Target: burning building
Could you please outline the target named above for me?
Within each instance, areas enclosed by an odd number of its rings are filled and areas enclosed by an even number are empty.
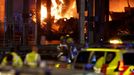
[[[52,23],[56,23],[58,20],[63,19],[64,19],[65,22],[67,19],[73,18],[71,17],[75,18],[79,17],[78,16],[76,8],[76,4],[75,0],[67,0],[69,1],[65,0],[52,0],[50,1],[42,1],[41,8],[41,22],[44,23],[45,21],[45,20],[49,19],[53,20]],[[57,26],[56,29],[57,31]]]
[[[134,26],[134,13],[133,15],[134,11],[134,1],[132,0],[118,0],[114,1],[116,0],[111,0],[110,11],[111,20],[109,24],[109,27],[114,27],[114,30],[113,30],[109,28],[113,34],[113,35],[117,34],[115,35],[126,34],[133,34],[134,32],[133,30]],[[120,2],[122,4],[118,4],[116,1]],[[122,2],[123,1],[125,2]]]
[[[44,31],[45,35],[49,37],[50,39],[49,34],[51,37],[53,33],[55,37],[55,34],[59,36],[63,35],[64,33],[64,35],[72,33],[75,34],[73,33],[74,31],[73,26],[77,26],[76,25],[72,25],[72,23],[70,27],[70,25],[68,25],[70,20],[75,20],[73,21],[77,22],[75,19],[79,18],[78,17],[78,15],[76,7],[76,1],[74,0],[47,0],[49,1],[44,0],[44,1],[42,0],[41,5],[41,27]],[[65,29],[63,29],[61,28],[65,28]],[[73,17],[74,19],[72,19]],[[65,26],[66,24],[67,26]],[[68,27],[66,28],[64,27]]]
[[[134,7],[134,1],[133,0],[110,0],[110,2],[109,9],[110,7],[109,11],[112,12],[125,12],[125,11],[124,7],[128,7],[128,1],[129,1],[129,5],[132,7]]]
[[[41,11],[40,9],[41,18],[40,16],[41,22],[41,26],[42,32],[46,35],[51,35],[47,32],[53,33],[52,34],[57,36],[57,33],[60,37],[60,35],[65,34],[69,34],[67,33],[71,34],[74,33],[74,34],[78,33],[78,25],[77,20],[79,16],[77,12],[76,1],[77,0],[41,0]],[[18,17],[22,17],[20,18],[24,19],[23,15],[24,11],[24,8],[29,9],[27,10],[28,14],[27,16],[31,18],[32,16],[32,19],[35,23],[34,25],[33,23],[33,27],[34,27],[36,23],[36,3],[35,1],[37,0],[11,0],[13,1],[12,6],[13,6],[12,9],[14,11],[9,11],[13,14],[12,15],[13,18],[16,13],[22,14]],[[109,11],[112,12],[125,12],[124,7],[128,7],[127,0],[110,0]],[[5,0],[1,0],[0,5],[0,9],[1,7],[0,11],[1,15],[0,13],[0,19],[3,23],[4,21],[5,15],[6,11],[5,6],[9,4],[7,4],[6,5]],[[134,3],[133,0],[129,0],[129,3],[131,7],[134,7]],[[27,5],[25,5],[24,1],[26,1]],[[29,16],[29,13],[32,13],[32,15],[30,14]],[[113,20],[112,18],[111,20]],[[27,29],[26,31],[28,31]],[[11,6],[11,3],[10,4]]]

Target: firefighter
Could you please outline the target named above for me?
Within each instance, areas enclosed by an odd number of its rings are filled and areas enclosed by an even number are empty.
[[[11,52],[9,52],[3,59],[1,64],[2,66],[7,66],[7,65],[9,62],[8,61],[10,61],[11,62],[12,59],[12,66],[14,66],[14,67],[22,67],[23,66],[23,62],[21,58],[17,53],[16,51],[17,48],[11,48]],[[9,59],[12,58],[11,60]],[[12,57],[10,57],[11,55]],[[10,57],[10,58],[9,57]]]
[[[58,53],[57,58],[61,60],[62,61],[66,61],[66,58],[68,58],[68,46],[66,42],[66,40],[64,36],[61,36],[60,41],[60,43],[57,47]],[[64,59],[61,58],[65,57],[64,58]]]
[[[41,58],[38,52],[37,53],[38,49],[35,45],[34,47],[33,45],[32,50],[30,53],[26,54],[25,61],[24,59],[24,64],[30,67],[35,68],[33,67],[38,67],[41,61]]]
[[[66,41],[67,41],[68,46],[69,50],[69,51],[68,55],[69,53],[68,57],[69,57],[68,61],[71,62],[73,61],[78,52],[77,48],[74,42],[73,38],[69,37],[68,37]]]

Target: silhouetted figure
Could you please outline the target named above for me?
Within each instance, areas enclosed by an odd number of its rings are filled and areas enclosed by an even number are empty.
[[[22,67],[23,66],[23,62],[20,56],[17,54],[16,49],[17,48],[11,48],[11,52],[8,53],[3,59],[1,64],[2,66],[6,66],[8,62],[9,65],[9,60],[11,62],[12,60],[12,66],[17,67]]]
[[[7,54],[6,57],[6,61],[8,61],[4,64],[7,66],[12,66],[13,64],[13,56],[11,54]]]

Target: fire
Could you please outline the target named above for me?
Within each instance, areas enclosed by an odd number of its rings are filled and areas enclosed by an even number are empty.
[[[58,20],[62,18],[65,18],[70,19],[72,17],[78,17],[76,6],[76,0],[67,0],[69,1],[63,0],[51,0],[51,7],[50,5],[51,9],[51,17],[54,17],[54,23]],[[114,12],[124,12],[125,11],[124,8],[125,7],[129,6],[128,5],[127,0],[115,0],[117,1],[113,0],[110,0],[110,3],[109,8],[111,13],[111,11]],[[41,19],[42,23],[48,16],[47,15],[47,8],[45,3],[41,5]],[[134,4],[133,0],[129,0],[129,3],[131,7],[134,7]],[[110,22],[112,20],[110,16],[109,15]]]
[[[118,13],[122,12],[121,13],[125,12],[125,7],[134,7],[134,1],[132,0],[110,0],[109,11],[112,12],[120,12]],[[109,17],[109,21],[112,21],[112,18],[110,14]]]
[[[69,5],[68,5],[63,1],[65,0],[51,0],[51,4],[52,2],[51,7],[51,16],[54,17],[55,20],[62,19],[60,18],[65,18],[70,19],[72,17],[78,17],[76,6],[76,1],[74,0],[69,0],[71,1]],[[41,20],[43,20],[47,18],[47,9],[46,4],[42,4],[41,7]]]
[[[47,21],[47,18],[49,17],[49,20],[50,18],[52,22],[53,20],[52,24],[53,23],[51,27],[54,32],[57,31],[59,31],[59,25],[56,24],[56,22],[60,19],[65,19],[63,20],[70,19],[72,17],[78,18],[76,17],[78,17],[76,5],[76,1],[75,0],[71,0],[65,1],[67,0],[51,0],[51,3],[49,8],[51,8],[50,12],[51,16],[47,16],[49,15],[47,14],[49,13],[47,9],[48,4],[47,6],[47,1],[42,2],[41,7],[41,22],[42,26],[41,24],[42,29],[44,26],[45,28],[47,23],[44,21]]]
[[[110,11],[115,12],[125,12],[124,7],[128,7],[128,3],[129,1],[129,5],[132,7],[134,7],[134,1],[132,0],[110,0]],[[127,1],[128,1],[128,2],[127,3]]]
[[[1,12],[0,17],[0,22],[4,22],[4,17],[5,13],[4,15],[5,11],[4,13],[5,9],[4,8],[5,4],[4,0],[1,0],[0,5],[0,14]]]
[[[61,13],[62,15],[62,10],[64,3],[62,0],[59,0],[59,4],[56,3],[56,0],[52,0],[52,5],[51,12],[51,16],[54,16],[56,20],[57,19],[58,19],[62,18]]]
[[[68,18],[73,17],[78,17],[78,15],[76,13],[78,12],[74,10],[76,10],[76,2],[74,1],[70,6],[68,10],[64,16],[65,17],[68,19]],[[74,15],[75,13],[76,15]]]
[[[46,17],[47,19],[47,7],[46,9],[45,5],[41,5],[41,21],[43,21]]]

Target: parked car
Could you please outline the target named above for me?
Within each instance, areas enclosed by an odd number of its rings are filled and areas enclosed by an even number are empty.
[[[86,48],[79,52],[75,60],[74,61],[73,66],[75,69],[88,70],[92,71],[99,74],[100,75],[132,75],[130,74],[134,75],[134,60],[131,59],[134,57],[134,50],[119,49],[111,48]]]
[[[134,60],[132,60],[134,57],[134,50],[127,49],[126,51],[126,49],[122,49],[108,48],[88,48],[81,50],[78,54],[75,60],[74,59],[73,67],[76,69],[88,70],[92,71],[101,75],[134,75]]]
[[[87,48],[79,52],[75,60],[74,61],[74,68],[79,69],[87,70],[91,70],[95,71],[94,67],[96,64],[97,67],[96,72],[99,73],[100,73],[102,65],[103,65],[105,61],[104,61],[105,60],[101,58],[105,58],[107,54],[113,52],[114,53],[118,53],[119,52],[120,54],[120,49],[106,48]],[[102,63],[101,61],[99,65],[97,62],[101,60],[102,60]],[[114,60],[115,56],[114,56],[110,58],[114,58],[110,60]]]
[[[130,49],[126,50],[123,52],[118,53],[120,52],[116,52],[114,56],[119,58],[113,58],[117,60],[113,60],[109,62],[107,62],[108,60],[108,53],[106,56],[106,60],[101,69],[101,71],[103,74],[104,75],[134,75],[134,59],[133,61],[134,55],[134,50],[128,50]],[[116,65],[115,63],[116,61]]]

